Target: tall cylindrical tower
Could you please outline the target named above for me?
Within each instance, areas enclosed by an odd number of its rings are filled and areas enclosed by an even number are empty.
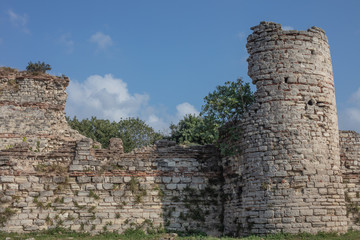
[[[314,26],[306,31],[282,30],[281,25],[270,22],[261,22],[258,26],[252,27],[253,33],[248,37],[247,50],[250,55],[248,59],[248,73],[256,87],[256,102],[244,120],[242,134],[242,177],[244,182],[241,199],[242,211],[238,221],[245,233],[296,232],[346,231],[346,212],[340,165],[338,127],[333,77],[329,46],[324,31]]]

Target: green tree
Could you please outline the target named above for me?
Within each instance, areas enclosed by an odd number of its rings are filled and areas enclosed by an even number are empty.
[[[118,122],[100,119],[93,117],[90,119],[84,119],[80,121],[75,116],[73,119],[66,117],[67,122],[73,129],[77,130],[82,134],[92,139],[101,143],[104,148],[107,148],[109,143],[110,138],[114,137],[122,139],[125,152],[129,152],[136,148],[138,148],[152,144],[157,140],[162,139],[163,135],[154,131],[154,130],[143,121],[138,118],[133,118],[123,119]]]
[[[118,137],[122,139],[125,152],[128,152],[136,148],[138,148],[152,144],[156,141],[165,138],[160,132],[155,132],[153,128],[147,125],[144,121],[137,118],[129,118],[127,119],[123,119],[118,122],[118,129],[119,135]]]
[[[201,145],[214,143],[218,136],[217,125],[212,122],[208,122],[207,120],[200,116],[190,115],[183,116],[185,117],[181,120],[180,120],[178,124],[170,124],[171,135],[171,139],[179,143],[189,144],[193,143],[197,144],[201,144]]]
[[[47,73],[45,72],[51,70],[51,66],[50,65],[43,62],[38,61],[37,63],[33,63],[30,61],[27,66],[26,68],[27,72],[34,73]]]
[[[170,139],[174,140],[178,143],[186,143],[207,144],[216,143],[219,137],[219,128],[230,122],[232,126],[236,126],[236,122],[241,119],[243,113],[248,110],[249,106],[254,102],[254,95],[251,90],[249,83],[244,83],[240,78],[235,82],[225,82],[225,85],[215,87],[217,89],[204,98],[205,103],[202,107],[202,111],[200,116],[187,115],[175,125],[173,123],[170,127],[171,131],[171,135]]]
[[[202,107],[201,116],[208,118],[217,123],[221,126],[228,122],[235,122],[241,119],[243,113],[248,110],[249,107],[255,100],[253,92],[251,90],[249,83],[244,83],[240,77],[236,82],[225,82],[225,85],[221,86],[217,86],[214,91],[204,98],[205,103]]]

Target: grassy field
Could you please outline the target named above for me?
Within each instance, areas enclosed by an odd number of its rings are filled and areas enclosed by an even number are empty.
[[[24,234],[8,233],[0,232],[0,239],[4,240],[9,237],[12,240],[24,240],[33,238],[35,240],[106,240],[132,240],[137,239],[144,240],[169,239],[170,234],[162,233],[164,234],[146,234],[140,230],[128,231],[122,234],[110,233],[105,233],[93,236],[89,234],[72,232],[62,229],[54,229],[49,231]],[[251,236],[244,238],[231,238],[227,237],[217,238],[198,235],[182,236],[180,235],[176,237],[176,240],[214,240],[218,239],[227,240],[293,240],[360,240],[360,231],[350,231],[342,236],[335,233],[320,233],[316,235],[304,234],[293,235],[287,234],[277,234],[260,237],[256,236]]]

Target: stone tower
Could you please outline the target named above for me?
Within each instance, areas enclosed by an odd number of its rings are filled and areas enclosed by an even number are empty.
[[[334,231],[343,232],[347,229],[345,201],[340,169],[339,136],[331,58],[327,38],[322,28],[312,27],[306,31],[282,30],[281,25],[270,22],[261,22],[258,26],[252,27],[253,33],[248,37],[247,50],[250,55],[248,59],[248,73],[257,88],[256,101],[242,124],[241,141],[238,145],[240,154],[237,158],[241,185],[238,197],[229,208],[237,206],[239,210],[233,213],[224,210],[237,225],[239,234],[279,232],[305,232]],[[234,228],[227,231],[234,232]]]

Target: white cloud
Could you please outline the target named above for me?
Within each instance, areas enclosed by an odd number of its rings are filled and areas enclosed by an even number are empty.
[[[93,75],[89,77],[82,83],[74,81],[71,81],[68,91],[69,95],[68,100],[68,110],[70,115],[78,115],[82,117],[89,117],[94,115],[99,117],[118,121],[121,118],[134,117],[143,105],[147,105],[149,98],[149,96],[145,94],[130,94],[127,88],[127,84],[120,79],[115,78],[110,74],[108,74],[103,77],[99,75]]]
[[[358,104],[359,106],[360,104],[360,88],[353,94],[352,95],[350,99],[351,101]]]
[[[144,120],[145,122],[152,127],[157,131],[160,131],[165,134],[169,134],[169,127],[170,123],[166,120],[165,121],[164,117],[160,117],[155,114],[151,114],[145,119]]]
[[[356,131],[360,133],[360,108],[346,108],[345,111],[341,112],[339,112],[339,129],[342,130],[352,130]]]
[[[185,115],[190,115],[188,114],[197,115],[195,116],[199,115],[199,113],[195,108],[194,106],[186,102],[183,103],[176,106],[177,112],[176,117],[177,115],[178,120],[182,119]]]
[[[66,104],[66,114],[71,117],[76,116],[80,119],[87,118],[94,116],[101,119],[108,119],[112,121],[118,121],[122,118],[134,117],[138,117],[143,120],[157,131],[162,131],[168,134],[168,129],[170,122],[176,123],[187,114],[199,114],[195,107],[186,102],[176,106],[176,111],[175,115],[169,115],[164,108],[157,106],[150,106],[149,103],[150,96],[147,94],[130,93],[126,83],[122,80],[114,77],[109,73],[104,76],[96,75],[89,76],[84,82],[71,81],[67,90],[68,94],[68,100]]]
[[[59,39],[59,43],[65,47],[66,49],[66,53],[68,53],[69,54],[73,52],[74,48],[74,42],[71,38],[71,34],[70,33],[66,33],[66,34],[61,35]]]
[[[293,30],[295,29],[291,26],[282,26],[282,30],[286,30],[285,31],[289,30]]]
[[[350,96],[347,107],[343,110],[339,112],[339,128],[342,130],[354,130],[360,133],[360,87],[357,91]]]
[[[23,15],[17,14],[13,11],[12,10],[8,10],[8,14],[10,19],[10,22],[15,26],[20,28],[26,33],[30,33],[26,26],[27,24],[28,18],[26,14]]]
[[[90,37],[90,41],[93,43],[97,44],[99,49],[104,50],[113,45],[113,42],[110,36],[108,35],[106,35],[101,32],[97,32]]]

